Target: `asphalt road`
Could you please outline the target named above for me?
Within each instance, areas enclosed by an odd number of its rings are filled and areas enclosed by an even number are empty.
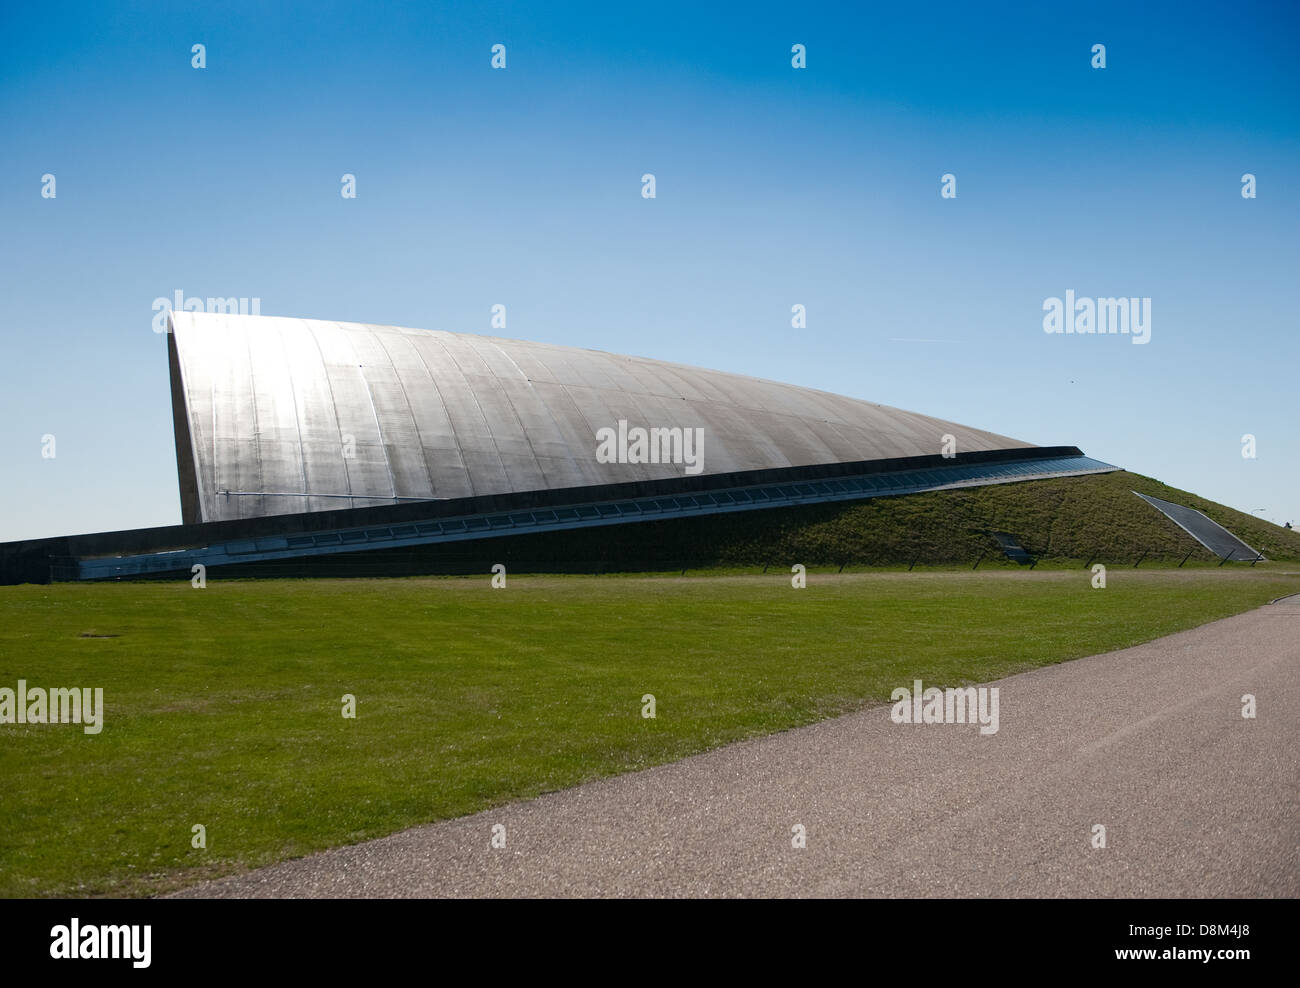
[[[1300,596],[1141,646],[1045,668],[998,681],[999,732],[982,736],[977,725],[895,725],[886,706],[651,769],[185,889],[179,895],[200,897],[747,896],[1300,896]],[[1242,695],[1256,696],[1257,717],[1242,717]],[[505,848],[490,847],[495,824],[505,825]],[[1106,848],[1092,847],[1094,824],[1106,827]],[[806,848],[791,846],[796,823],[806,828]]]

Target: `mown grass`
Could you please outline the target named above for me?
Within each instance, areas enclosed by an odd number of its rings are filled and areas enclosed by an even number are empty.
[[[76,725],[0,725],[0,896],[140,895],[528,797],[885,701],[891,689],[919,677],[934,686],[975,682],[1151,639],[1300,591],[1300,576],[1277,564],[1249,569],[1111,570],[1107,590],[1093,590],[1084,570],[849,574],[810,571],[807,590],[791,590],[788,574],[671,578],[511,577],[505,590],[490,590],[488,577],[307,581],[211,581],[202,591],[180,583],[0,587],[0,686],[104,687],[106,712],[103,733],[89,737]],[[342,694],[357,696],[357,719],[341,717]],[[207,849],[191,848],[192,825],[207,827]],[[644,693],[657,697],[657,718],[640,716]]]

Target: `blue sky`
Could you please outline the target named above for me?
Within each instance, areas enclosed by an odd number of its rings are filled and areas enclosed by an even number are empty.
[[[262,313],[489,333],[491,305],[507,305],[509,337],[630,353],[781,380],[907,408],[1045,445],[1061,444],[1276,521],[1300,522],[1297,273],[1300,269],[1300,15],[1295,4],[880,5],[474,4],[233,4],[5,5],[0,23],[0,540],[180,522],[165,343],[150,327],[159,295],[259,297]],[[1080,296],[1152,298],[1152,339],[1044,334],[1042,302],[1070,288]],[[792,44],[807,45],[807,69],[790,67]],[[342,174],[356,175],[357,199],[339,196]],[[790,328],[793,304],[807,306],[807,329]],[[507,45],[507,69],[489,67],[495,43]],[[956,175],[957,198],[940,198],[942,174]],[[191,68],[192,44],[206,44],[207,68]],[[1258,198],[1240,196],[1245,172],[1257,175]],[[657,198],[640,197],[644,172],[656,175]],[[1096,43],[1106,45],[1106,69],[1090,67]],[[40,196],[45,173],[56,176],[56,199]],[[1256,459],[1241,457],[1245,433],[1257,437]],[[57,457],[41,457],[44,435],[55,435]]]

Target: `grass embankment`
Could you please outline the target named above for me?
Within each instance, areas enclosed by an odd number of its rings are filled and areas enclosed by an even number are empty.
[[[1154,507],[1133,494],[1134,490],[1198,509],[1274,560],[1300,561],[1300,534],[1139,475],[1119,471],[1107,474],[1005,484],[851,502],[743,512],[698,518],[443,544],[426,550],[406,549],[264,564],[241,575],[392,575],[396,573],[483,573],[500,561],[513,572],[552,573],[662,572],[682,569],[788,567],[795,562],[846,567],[969,566],[1016,567],[1000,551],[989,531],[1008,531],[1045,567],[1080,566],[1089,559],[1113,565],[1217,565],[1219,560]]]
[[[684,561],[696,557],[726,565],[756,565],[795,562],[856,565],[973,564],[986,549],[992,557],[980,565],[1003,564],[990,530],[1009,532],[1042,563],[1067,564],[1091,559],[1120,565],[1178,563],[1191,554],[1187,564],[1219,562],[1216,557],[1155,508],[1134,494],[1133,490],[1198,509],[1273,560],[1300,560],[1300,534],[1139,475],[1121,471],[1106,474],[998,485],[736,515],[690,523],[695,527],[680,539]],[[612,538],[638,539],[632,525]]]
[[[225,581],[213,575],[204,591],[179,583],[0,587],[0,686],[103,687],[106,711],[103,733],[89,737],[76,725],[0,725],[0,895],[139,895],[481,809],[886,701],[890,690],[918,678],[937,686],[976,682],[1136,643],[1246,609],[1300,588],[1300,578],[1263,565],[1253,569],[1112,570],[1106,590],[1093,590],[1085,571],[829,574],[810,569],[808,589],[791,590],[788,570],[763,576],[662,578],[510,578],[508,589],[495,590],[482,578],[324,581]],[[357,696],[357,719],[342,719],[340,697]],[[190,847],[194,823],[207,827],[207,850]],[[641,718],[641,696],[657,697],[657,719]]]

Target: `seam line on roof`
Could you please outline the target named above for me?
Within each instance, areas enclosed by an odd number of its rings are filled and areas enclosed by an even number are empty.
[[[299,451],[298,471],[301,478],[303,491],[307,493],[308,489],[306,474],[306,462],[305,449],[303,442],[301,420],[299,415],[296,382],[285,342],[282,324],[276,324],[276,338],[279,344],[280,352],[283,358],[286,375],[288,379],[295,420],[295,427],[297,432]]]
[[[556,434],[574,471],[575,478],[586,477],[585,473],[580,467],[569,444],[565,439],[564,434],[549,405],[536,390],[531,379],[527,376],[504,348],[493,338],[483,338],[492,346],[515,368],[528,389],[552,423]],[[502,387],[502,392],[519,422],[541,476],[546,479],[547,472],[539,457],[520,415],[508,391]]]
[[[219,487],[218,473],[219,469],[217,435],[217,383],[215,375],[209,374],[211,402],[211,431],[213,447],[212,456],[212,485],[211,494],[212,500],[211,509],[215,517],[217,507],[217,491]]]
[[[333,413],[333,419],[338,437],[338,446],[343,464],[349,495],[353,493],[353,487],[351,473],[347,457],[342,456],[343,444],[338,404],[333,391],[332,382],[329,377],[328,366],[311,320],[298,320],[304,324],[320,358],[320,365],[323,378],[330,396],[330,407]]]
[[[437,341],[461,376],[465,386],[465,391],[472,400],[484,424],[491,447],[497,458],[503,475],[506,479],[507,484],[511,483],[509,472],[505,464],[489,419],[484,412],[481,404],[463,368],[453,352],[440,341]]]
[[[527,445],[537,472],[544,482],[546,475],[531,439],[520,415],[509,395],[508,391],[502,385],[502,380],[488,362],[482,358],[476,345],[477,341],[483,339],[480,337],[469,343],[470,348],[483,363],[510,413],[514,418]],[[507,478],[510,479],[509,469],[505,467],[503,460],[503,469],[506,469]],[[510,480],[512,488],[516,487],[516,482]],[[491,434],[491,425],[489,421],[488,427]],[[517,365],[510,361],[517,371]],[[493,437],[494,446],[497,440]],[[498,448],[498,455],[500,458],[500,452]]]
[[[418,359],[426,374],[434,393],[437,397],[445,415],[450,429],[454,446],[471,496],[476,496],[473,474],[465,463],[462,446],[456,428],[455,421],[434,375],[418,345],[404,334],[403,339]],[[429,333],[430,343],[440,343],[434,333]],[[435,498],[440,495],[436,481],[432,489]],[[428,464],[427,455],[422,446],[422,453],[426,458],[426,468]]]
[[[407,416],[414,429],[419,445],[421,463],[429,480],[429,497],[433,496],[433,478],[423,453],[424,447],[422,434],[416,416],[400,374],[384,341],[386,334],[373,332],[369,334],[380,350],[392,371],[406,409]],[[393,499],[397,500],[407,496],[397,495],[391,460],[388,454],[388,446],[383,442],[382,429],[380,436],[388,469]],[[372,412],[375,412],[373,396],[371,398]],[[401,448],[395,445],[394,449]],[[377,412],[376,419],[378,425]]]
[[[378,417],[368,377],[364,374],[364,365],[358,362],[356,367],[371,410],[387,475],[390,483],[390,497],[396,499],[395,481],[388,455],[387,446],[384,440],[381,423]],[[338,324],[345,338],[352,353],[354,360],[358,358],[358,354],[347,331],[342,324]]]
[[[244,343],[244,350],[248,363],[248,382],[250,386],[249,399],[253,423],[253,440],[256,450],[259,486],[266,487],[266,478],[262,450],[256,395],[256,377],[248,332],[243,329]],[[230,332],[230,326],[223,315],[221,319],[226,332]],[[236,510],[242,513],[242,506],[237,503]]]

